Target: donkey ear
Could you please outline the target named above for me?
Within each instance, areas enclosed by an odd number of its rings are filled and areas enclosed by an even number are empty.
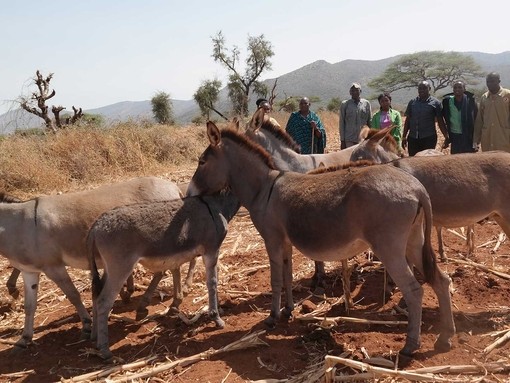
[[[240,126],[240,122],[238,117],[236,116],[235,116],[232,121],[232,124],[234,128],[238,131],[239,131]]]
[[[249,123],[248,124],[247,129],[253,131],[260,129],[264,121],[265,113],[263,108],[259,108],[253,115]]]
[[[220,143],[221,139],[221,134],[219,130],[213,122],[209,121],[207,123],[207,132],[210,143],[212,146],[216,146]]]
[[[393,126],[389,126],[391,127],[388,127],[378,131],[367,140],[364,141],[364,144],[366,144],[366,147],[370,149],[372,151],[376,151],[376,150],[378,146],[381,142],[390,132],[393,128]]]

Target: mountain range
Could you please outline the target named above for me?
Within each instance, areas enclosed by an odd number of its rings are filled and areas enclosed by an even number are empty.
[[[301,96],[316,97],[320,100],[312,105],[313,110],[326,106],[332,98],[337,97],[342,100],[349,97],[349,88],[352,82],[359,82],[362,86],[362,97],[369,98],[374,92],[366,85],[369,81],[383,73],[387,66],[401,57],[400,55],[378,60],[346,60],[333,64],[320,60],[278,77],[276,90],[277,100],[290,96]],[[152,119],[151,102],[147,101],[124,101],[98,108],[83,111],[86,113],[102,115],[105,120],[110,122],[143,119]],[[510,87],[510,50],[497,54],[493,54],[478,52],[462,52],[473,58],[481,67],[484,72],[496,71],[500,73],[503,87]],[[42,119],[19,109],[0,115],[0,133],[10,133],[16,129],[33,127],[41,125]],[[198,106],[194,100],[172,100],[173,113],[178,124],[187,124],[200,113]],[[393,106],[399,109],[403,109],[409,100],[416,96],[416,90],[407,89],[392,93]],[[219,100],[216,106],[218,110],[227,114],[230,107],[226,87],[220,91]],[[270,90],[274,85],[275,77],[264,81]],[[480,78],[479,88],[485,88],[484,78]],[[250,107],[254,109],[256,105],[252,101]]]

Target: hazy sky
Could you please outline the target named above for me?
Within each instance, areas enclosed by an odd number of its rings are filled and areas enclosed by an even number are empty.
[[[238,45],[244,61],[248,36],[264,35],[272,44],[275,53],[272,71],[264,73],[262,79],[274,78],[321,59],[334,63],[347,59],[377,60],[400,54],[425,50],[502,52],[510,49],[506,14],[507,0],[487,0],[483,2],[468,0],[395,0],[391,1],[359,0],[292,1],[288,0],[228,1],[114,0],[63,1],[8,0],[2,2],[0,17],[0,114],[12,107],[11,101],[30,91],[31,79],[39,68],[44,74],[55,73],[51,84],[57,93],[48,105],[78,106],[89,109],[124,101],[148,100],[158,91],[168,92],[173,99],[190,100],[203,80],[219,78],[225,86],[226,70],[213,61],[211,37],[222,30],[228,47]],[[510,79],[502,79],[503,85],[510,86]]]

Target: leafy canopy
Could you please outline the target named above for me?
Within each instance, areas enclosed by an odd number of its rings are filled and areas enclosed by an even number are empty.
[[[216,36],[212,37],[213,47],[213,52],[212,56],[215,62],[218,62],[228,70],[229,74],[229,80],[227,85],[229,97],[232,103],[235,112],[246,116],[248,112],[248,103],[250,91],[254,90],[260,94],[267,90],[258,80],[264,71],[270,70],[272,65],[270,59],[274,54],[271,43],[265,39],[264,35],[253,37],[248,35],[247,55],[244,70],[238,67],[240,59],[240,51],[238,47],[234,46],[230,49],[226,48],[225,38],[220,30]]]
[[[387,67],[383,74],[369,82],[368,86],[372,88],[377,92],[393,92],[401,89],[414,88],[422,81],[427,81],[430,83],[433,93],[448,86],[455,80],[462,80],[468,85],[476,85],[478,82],[477,78],[482,77],[481,67],[474,61],[472,57],[456,52],[430,51],[424,51],[405,55]]]
[[[172,103],[169,94],[161,91],[159,91],[152,97],[151,102],[153,115],[156,121],[161,124],[174,124],[173,117]]]

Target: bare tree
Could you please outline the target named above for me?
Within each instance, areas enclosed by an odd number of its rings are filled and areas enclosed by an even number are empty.
[[[66,125],[76,123],[83,115],[82,108],[77,109],[73,106],[74,115],[66,120],[65,124],[62,124],[60,116],[61,111],[66,108],[62,106],[52,106],[51,111],[53,113],[54,119],[51,118],[49,112],[49,107],[45,104],[48,100],[55,96],[55,90],[50,88],[50,83],[54,74],[52,73],[45,77],[37,69],[34,82],[37,87],[38,91],[32,93],[30,97],[20,97],[19,103],[22,109],[43,119],[48,130],[56,133],[58,128],[62,128]]]

